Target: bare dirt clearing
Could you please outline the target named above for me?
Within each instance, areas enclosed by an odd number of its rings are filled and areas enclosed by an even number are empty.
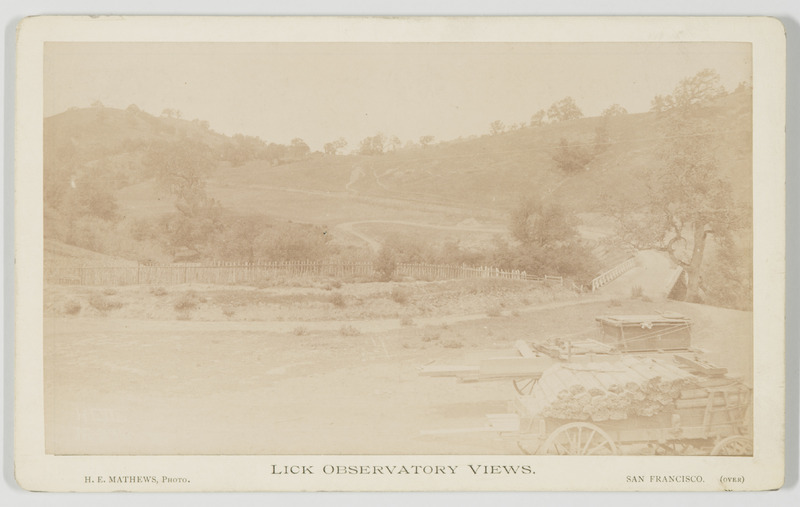
[[[458,321],[466,314],[443,315],[436,313],[407,325],[391,319],[373,326],[341,320],[310,322],[135,320],[81,314],[77,317],[51,315],[45,319],[45,383],[47,452],[71,454],[518,454],[514,443],[497,439],[493,434],[422,436],[421,430],[483,426],[485,414],[505,412],[514,392],[508,382],[461,384],[451,379],[434,379],[418,376],[419,368],[430,363],[464,364],[478,356],[504,355],[517,338],[535,341],[554,337],[592,335],[595,315],[678,311],[695,319],[695,345],[709,349],[735,375],[752,378],[752,314],[678,302],[649,302],[631,299],[615,302],[579,299],[529,306],[524,311],[503,309],[497,318],[474,314],[471,320]],[[343,332],[348,325],[359,332]]]

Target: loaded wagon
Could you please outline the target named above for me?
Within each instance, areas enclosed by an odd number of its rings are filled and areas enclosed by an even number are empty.
[[[559,364],[545,371],[530,394],[518,396],[512,403],[513,413],[489,415],[490,426],[507,438],[513,438],[525,454],[593,455],[598,454],[679,454],[752,455],[751,420],[752,412],[752,389],[739,380],[727,376],[722,368],[709,369],[708,363],[690,361],[684,356],[665,356],[660,358],[626,355],[615,361]]]
[[[691,319],[679,314],[666,312],[658,315],[618,315],[597,317],[598,331],[596,339],[554,339],[539,343],[516,342],[514,355],[481,360],[477,366],[431,366],[424,368],[421,374],[431,376],[456,376],[460,381],[511,380],[516,392],[508,414],[487,414],[488,426],[466,430],[496,432],[506,439],[512,439],[523,452],[529,454],[673,454],[752,455],[751,421],[752,417],[752,389],[742,381],[727,375],[727,369],[705,362],[700,351],[691,347]]]

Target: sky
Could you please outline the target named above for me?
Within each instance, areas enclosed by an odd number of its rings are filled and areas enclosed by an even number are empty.
[[[745,43],[223,43],[87,43],[48,42],[44,49],[44,116],[54,115],[73,107],[85,107],[98,100],[108,107],[125,108],[131,104],[158,116],[165,108],[181,110],[182,118],[208,120],[213,130],[230,135],[242,133],[285,145],[298,136],[318,151],[325,143],[344,136],[350,150],[357,147],[361,139],[379,132],[407,141],[431,134],[439,141],[487,133],[491,122],[498,119],[507,124],[528,122],[533,113],[571,95],[586,116],[596,116],[616,102],[632,113],[648,111],[653,96],[670,93],[679,81],[709,67],[718,71],[726,88],[732,91],[740,81],[752,82],[750,45]]]

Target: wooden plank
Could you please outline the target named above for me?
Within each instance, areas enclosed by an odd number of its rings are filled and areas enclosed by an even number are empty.
[[[420,376],[442,377],[475,374],[479,374],[479,370],[476,366],[460,365],[430,365],[423,368],[419,373]]]
[[[500,358],[491,359],[487,359],[480,362],[480,375],[496,375],[500,374],[505,375],[538,376],[548,368],[557,362],[553,358],[546,356],[540,356],[536,357]]]
[[[515,347],[522,357],[528,358],[537,356],[531,349],[527,342],[523,340],[517,340],[515,343]]]
[[[724,375],[728,372],[727,368],[718,367],[707,362],[684,356],[678,354],[674,354],[675,360],[683,366],[688,368],[690,371],[702,373],[711,376],[717,376]]]

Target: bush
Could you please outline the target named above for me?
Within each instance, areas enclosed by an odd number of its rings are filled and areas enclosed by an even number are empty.
[[[342,308],[346,306],[346,304],[344,296],[340,293],[336,293],[331,296],[330,301],[331,304],[338,308]]]
[[[615,299],[611,299],[609,302],[609,305],[613,307],[618,307],[622,306],[621,302],[619,300]]]
[[[401,326],[413,326],[414,324],[412,317],[406,315],[401,318],[400,321]]]
[[[110,296],[117,295],[117,290],[112,288],[107,288],[103,290],[103,294],[106,295]]]
[[[117,300],[112,299],[105,296],[101,294],[95,294],[90,297],[89,302],[91,306],[101,312],[105,312],[118,309],[122,307],[123,303]]]
[[[391,296],[392,300],[400,304],[404,304],[408,302],[409,296],[408,292],[400,287],[396,286],[392,289]]]
[[[194,291],[190,290],[181,295],[178,300],[174,304],[174,309],[177,311],[186,311],[195,309],[200,303],[200,299]]]
[[[426,331],[423,335],[421,339],[424,342],[429,342],[439,340],[440,336],[440,334],[432,331]]]
[[[178,320],[183,321],[191,320],[191,315],[189,311],[183,310],[184,311],[179,311],[176,316],[177,321]]]
[[[293,329],[293,334],[297,336],[302,336],[307,334],[308,332],[307,328],[306,328],[302,326],[298,326]]]
[[[340,329],[340,334],[343,336],[357,336],[361,334],[359,330],[356,328],[352,326],[348,325],[343,325]]]
[[[494,306],[490,308],[486,312],[489,317],[498,317],[502,316],[502,311],[500,307],[498,306]]]
[[[331,282],[332,287],[338,289],[342,287],[342,282],[339,280],[333,280],[335,281]]]
[[[642,297],[643,293],[643,289],[640,285],[636,285],[632,287],[631,288],[631,297],[633,298],[637,298]]]
[[[224,315],[229,318],[233,316],[235,314],[235,310],[231,308],[224,308],[222,311],[223,315]]]
[[[163,287],[156,287],[150,290],[151,294],[157,296],[164,296],[168,294],[165,288]]]
[[[442,346],[445,348],[451,348],[455,349],[464,347],[463,346],[461,342],[453,340],[450,340],[443,342]]]
[[[80,312],[82,307],[79,301],[73,300],[68,300],[64,305],[63,312],[70,315],[74,315]]]

